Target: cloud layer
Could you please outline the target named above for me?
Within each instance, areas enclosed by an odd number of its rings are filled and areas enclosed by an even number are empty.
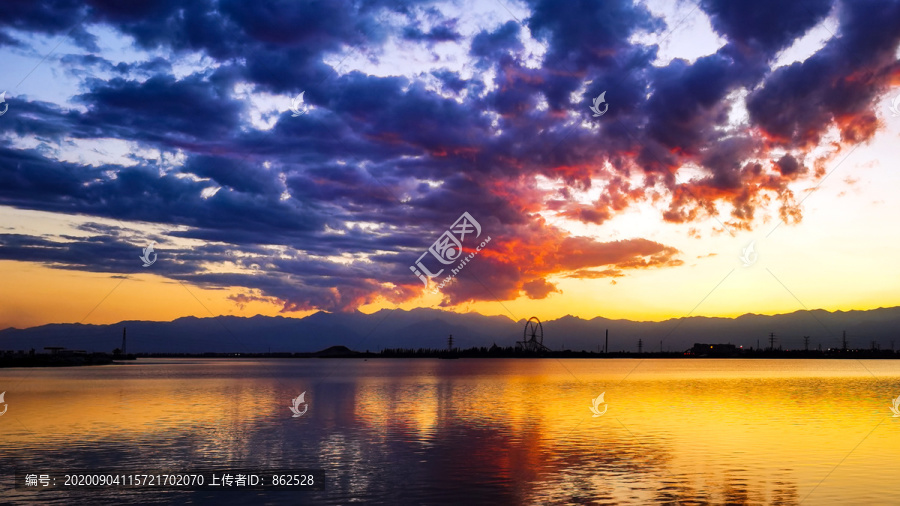
[[[463,211],[473,214],[493,241],[444,292],[444,305],[524,296],[539,300],[559,291],[552,278],[617,278],[633,270],[677,267],[683,263],[676,248],[639,237],[621,241],[574,236],[544,220],[550,214],[588,224],[602,224],[646,201],[659,208],[659,222],[688,223],[723,214],[728,229],[751,229],[761,213],[772,213],[790,224],[803,219],[790,183],[824,177],[823,163],[850,145],[868,141],[880,126],[872,104],[899,81],[900,2],[883,0],[798,2],[701,0],[698,6],[724,44],[692,62],[680,59],[658,64],[658,45],[638,42],[650,34],[661,40],[675,26],[634,2],[527,2],[528,17],[471,30],[455,3],[363,1],[142,1],[68,1],[11,3],[0,18],[0,50],[37,55],[36,37],[61,37],[80,49],[49,62],[79,82],[66,105],[28,99],[27,80],[2,123],[0,142],[0,205],[95,217],[77,236],[0,235],[2,259],[36,261],[62,268],[122,274],[140,270],[134,235],[108,221],[154,223],[168,231],[139,241],[158,240],[156,274],[209,286],[245,288],[235,303],[263,300],[280,304],[285,312],[310,309],[349,310],[382,298],[397,303],[417,297],[425,289],[408,268]],[[339,62],[350,56],[377,63],[402,54],[436,54],[440,48],[455,50],[471,73],[437,63],[426,73],[399,67],[388,75],[344,68]],[[834,36],[805,61],[774,68],[778,55],[829,16],[837,20]],[[133,147],[127,162],[79,163],[61,155],[69,147],[112,139]],[[590,100],[605,90],[610,110],[599,119],[590,115]],[[292,118],[286,104],[302,90],[310,111]],[[268,97],[284,103],[284,111],[260,113],[254,101]],[[126,61],[109,48],[110,34],[140,60]],[[599,197],[590,202],[575,197],[599,186]],[[539,179],[556,183],[552,190],[538,184]]]

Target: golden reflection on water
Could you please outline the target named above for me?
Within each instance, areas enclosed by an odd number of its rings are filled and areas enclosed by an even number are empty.
[[[200,426],[215,426],[227,421],[251,425],[254,418],[271,414],[271,403],[251,387],[239,384],[239,380],[204,380],[193,385],[186,385],[183,380],[167,379],[163,380],[95,380],[85,384],[50,381],[17,389],[13,395],[7,394],[7,400],[11,407],[10,412],[21,424],[22,433],[17,435],[27,444],[30,437],[42,441],[49,437],[64,441],[71,438],[88,436],[100,438],[130,434],[150,435]]]
[[[0,370],[0,390],[7,388],[8,413],[0,419],[0,450],[50,451],[72,444],[192,435],[197,456],[228,460],[244,458],[256,448],[277,456],[285,439],[301,437],[301,428],[319,435],[314,449],[323,467],[347,470],[346,496],[361,497],[380,484],[371,464],[377,452],[388,456],[412,447],[416,479],[482,479],[510,493],[514,503],[605,501],[610,503],[695,502],[766,504],[888,503],[899,493],[893,484],[900,461],[900,418],[891,417],[890,401],[900,394],[900,361],[717,360],[427,360],[297,361],[201,361],[36,371]],[[301,388],[308,390],[309,415],[292,421],[288,407]],[[591,417],[591,400],[604,391],[608,410],[602,417]],[[266,431],[268,439],[250,437]]]
[[[846,493],[856,497],[884,489],[892,478],[884,471],[900,463],[900,420],[890,417],[890,398],[900,394],[900,363],[885,361],[826,361],[635,361],[535,361],[522,368],[526,361],[508,362],[486,373],[443,380],[414,378],[363,379],[356,400],[357,416],[380,433],[399,426],[426,443],[440,435],[442,420],[477,427],[489,427],[508,435],[518,459],[524,459],[558,492],[578,486],[622,501],[620,483],[579,474],[570,467],[574,463],[602,473],[608,467],[643,461],[655,468],[655,478],[677,490],[694,487],[693,494],[712,500],[798,503],[804,494],[819,492],[822,502]],[[603,391],[610,410],[601,417],[591,417],[589,401]],[[572,458],[553,466],[546,457],[563,452]],[[508,450],[497,467],[508,470],[511,461]],[[428,378],[437,378],[441,362],[434,362]],[[634,500],[659,499],[654,494],[644,494]],[[831,473],[840,462],[845,472]],[[568,471],[572,475],[565,479],[553,478]]]

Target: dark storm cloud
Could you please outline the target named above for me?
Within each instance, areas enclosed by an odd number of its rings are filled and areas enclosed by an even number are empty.
[[[840,3],[838,10],[840,22],[838,37],[828,41],[823,48],[806,60],[777,69],[764,85],[748,98],[748,108],[754,121],[776,142],[787,147],[808,148],[817,144],[832,125],[838,127],[845,142],[855,143],[869,140],[877,127],[877,120],[872,109],[875,99],[897,82],[900,66],[896,58],[897,45],[900,40],[900,2],[884,0],[865,0]]]
[[[104,235],[87,238],[68,236],[61,236],[53,241],[38,237],[15,234],[0,234],[0,260],[36,262],[63,269],[98,272],[135,274],[150,273],[210,288],[237,286],[251,286],[268,296],[267,301],[283,301],[284,312],[320,308],[338,310],[372,301],[379,295],[387,297],[410,296],[401,289],[386,289],[371,280],[371,267],[363,263],[348,266],[313,258],[294,259],[288,262],[272,261],[271,253],[258,248],[242,248],[240,256],[235,255],[232,247],[207,244],[200,248],[176,247],[163,236],[140,237],[140,243],[128,242],[111,227],[96,226],[88,228],[106,229]],[[247,269],[244,273],[213,273],[205,271],[203,265],[212,262],[232,262]],[[140,258],[143,249],[151,240],[158,241],[155,245],[156,261],[148,268],[144,268]],[[247,257],[248,254],[263,254],[265,258]]]
[[[524,49],[524,47],[519,37],[521,29],[521,25],[514,21],[509,21],[492,31],[484,30],[473,37],[470,47],[470,54],[480,58],[489,63],[496,61],[501,56],[505,56],[511,52],[515,53]]]
[[[0,16],[0,28],[10,28],[27,32],[53,35],[70,30],[83,20],[90,9],[82,0],[52,0],[37,2],[30,0],[8,0],[3,3],[2,16]]]
[[[308,212],[310,206],[294,201],[280,201],[277,194],[255,194],[223,189],[209,199],[202,198],[201,191],[210,186],[211,182],[198,182],[172,174],[160,177],[158,167],[140,166],[124,170],[118,166],[87,167],[62,163],[43,157],[37,152],[7,149],[0,149],[0,200],[5,204],[58,212],[81,213],[102,217],[196,227],[194,231],[182,235],[212,240],[223,239],[239,244],[268,243],[269,239],[279,243],[292,236],[295,241],[311,231],[324,229],[324,218]],[[108,177],[107,172],[115,172],[115,177]]]
[[[764,68],[757,66],[753,67],[747,62],[737,60],[738,56],[728,48],[723,48],[714,54],[699,58],[692,64],[676,59],[667,66],[652,72],[652,95],[641,107],[647,111],[644,115],[648,122],[646,132],[655,143],[670,151],[676,148],[687,155],[695,155],[703,148],[714,146],[709,140],[715,140],[714,128],[725,123],[729,107],[723,100],[727,94],[741,86],[750,85],[763,74]]]
[[[60,62],[72,72],[76,72],[80,74],[85,74],[89,71],[105,71],[127,76],[135,74],[166,74],[171,73],[172,67],[170,62],[163,58],[157,57],[145,62],[138,62],[133,64],[129,64],[124,62],[114,63],[107,59],[93,54],[69,54],[60,58]]]
[[[772,167],[785,178],[781,180],[742,169],[749,161],[769,158],[768,151],[773,148],[801,149],[797,157],[821,140],[821,134],[835,124],[842,130],[844,142],[859,142],[871,137],[877,125],[872,107],[874,98],[884,92],[887,77],[897,72],[893,56],[897,48],[896,3],[879,2],[853,3],[838,9],[842,16],[841,32],[807,62],[770,73],[771,57],[826,16],[831,4],[820,2],[805,4],[777,11],[778,22],[766,24],[768,13],[764,8],[741,23],[742,13],[759,7],[747,1],[724,4],[704,3],[714,17],[714,26],[728,41],[715,53],[690,63],[676,59],[659,69],[644,65],[616,70],[623,78],[610,78],[607,70],[626,60],[623,55],[639,55],[642,51],[624,46],[615,59],[598,63],[594,81],[584,98],[586,102],[604,90],[612,107],[602,130],[603,143],[594,166],[608,160],[620,174],[638,169],[646,174],[648,187],[661,182],[673,196],[663,218],[671,222],[692,221],[716,213],[716,200],[731,202],[734,228],[749,228],[754,208],[765,201],[761,193],[770,191],[782,205],[780,215],[800,216],[786,183],[795,177]],[[591,142],[579,135],[570,135],[555,151],[567,153],[546,158],[551,165],[565,166],[564,178],[571,184],[585,186],[598,173],[587,163],[577,164],[578,146]],[[731,106],[726,97],[742,89],[755,89],[748,101],[752,121],[770,135],[764,139],[755,138],[752,130],[735,133],[725,129]],[[594,209],[572,204],[563,214],[599,224],[613,216],[605,202],[598,201]],[[688,182],[678,182],[673,173],[684,164],[698,164],[709,174]],[[550,54],[578,54],[577,45],[551,38]],[[846,51],[843,57],[822,65],[816,61]],[[560,64],[550,60],[541,71]],[[741,149],[735,149],[734,139],[741,139]],[[876,35],[865,37],[874,24]],[[727,151],[720,148],[722,143],[733,144]],[[855,53],[868,53],[852,62]],[[621,153],[638,152],[633,158]],[[812,67],[801,73],[796,67]]]
[[[803,166],[791,155],[785,155],[776,162],[775,165],[777,169],[783,176],[792,177],[800,173],[804,173],[808,170]]]
[[[404,39],[416,41],[428,42],[432,43],[439,42],[450,42],[462,40],[463,36],[456,31],[454,27],[446,25],[433,27],[427,31],[424,31],[418,27],[411,26],[404,29],[402,35]]]
[[[273,195],[279,193],[280,187],[272,171],[232,158],[201,155],[190,158],[184,166],[183,172],[194,174],[202,178],[209,178],[217,184],[229,187],[239,192],[266,195]]]
[[[458,93],[467,87],[468,81],[465,80],[459,77],[456,73],[446,69],[441,69],[443,70],[433,71],[431,74],[440,80],[447,90],[448,89]]]
[[[732,42],[752,47],[756,46],[771,55],[776,51],[784,48],[827,16],[833,4],[833,0],[794,0],[790,2],[779,0],[763,0],[754,2],[727,0],[700,0],[700,4],[705,12],[709,15],[712,26],[718,33]]]
[[[222,86],[202,75],[194,75],[178,80],[170,76],[155,76],[143,82],[118,78],[106,80],[88,79],[90,91],[74,98],[88,108],[87,113],[81,116],[79,128],[90,132],[102,130],[114,133],[119,138],[176,144],[186,135],[190,139],[225,139],[239,129],[241,106],[237,101],[231,100]]]
[[[616,0],[609,2],[569,2],[561,3],[550,0],[531,0],[532,13],[527,22],[528,29],[539,39],[546,42],[548,49],[541,67],[545,74],[543,92],[552,111],[571,109],[569,96],[588,80],[595,80],[597,86],[607,86],[617,81],[622,88],[635,89],[632,83],[622,84],[635,69],[647,66],[654,59],[654,50],[629,41],[634,35],[644,32],[661,32],[666,24],[659,18],[654,16],[642,5],[638,5],[630,0]]]
[[[530,0],[524,27],[512,19],[469,35],[433,1],[139,1],[94,0],[90,2],[13,2],[0,22],[0,44],[25,44],[17,31],[68,37],[84,49],[96,44],[89,30],[102,26],[154,55],[146,61],[116,62],[101,54],[64,55],[58,63],[81,84],[73,108],[23,99],[1,120],[9,135],[38,140],[36,148],[14,148],[8,137],[0,141],[0,205],[162,225],[168,231],[157,237],[163,257],[156,273],[209,287],[246,287],[234,301],[277,300],[286,312],[305,309],[347,310],[382,297],[397,303],[421,293],[422,285],[408,267],[465,210],[479,221],[493,241],[444,292],[444,306],[479,300],[552,297],[556,277],[615,278],[634,270],[681,266],[678,249],[641,238],[615,242],[573,236],[544,222],[538,213],[549,210],[584,223],[601,224],[643,201],[658,201],[662,220],[678,223],[699,220],[730,204],[729,227],[750,229],[757,211],[776,201],[779,215],[789,223],[801,218],[788,183],[810,176],[805,157],[830,127],[838,126],[846,143],[870,139],[878,124],[871,105],[900,75],[895,56],[900,35],[899,2],[872,0],[838,3],[839,35],[805,61],[772,70],[773,58],[830,13],[830,1],[805,0],[791,3],[703,0],[699,5],[725,44],[710,55],[658,64],[658,47],[635,42],[643,31],[662,35],[672,28],[642,6],[627,0],[600,2]],[[1,257],[100,272],[138,272],[135,239],[108,225],[85,228],[92,238],[64,237],[63,243],[27,236],[2,236]],[[378,61],[389,42],[412,47],[464,43],[476,73],[469,78],[446,67],[418,77],[348,72],[333,61],[349,54]],[[62,154],[71,140],[117,139],[137,148],[126,164],[64,162]],[[283,97],[283,111],[301,90],[311,109],[299,118],[281,111],[264,130],[251,122],[254,107],[237,93],[241,86]],[[736,94],[748,93],[749,125],[728,125]],[[600,121],[590,115],[589,102],[605,90],[610,109]],[[604,186],[595,201],[579,204],[571,195],[596,183]],[[547,48],[539,65],[523,41],[529,31]],[[537,174],[564,183],[559,191],[536,188]],[[239,272],[208,272],[205,265],[230,262]],[[701,174],[682,182],[676,171],[689,164]],[[177,248],[178,239],[201,239],[203,246]],[[593,130],[571,124],[573,115],[594,124]],[[184,58],[202,57],[203,66],[185,67]]]
[[[17,39],[10,35],[6,33],[0,32],[0,46],[20,47],[24,45]]]
[[[635,33],[661,30],[664,26],[663,20],[653,16],[643,5],[638,5],[630,0],[616,0],[605,2],[557,2],[553,0],[530,0],[532,11],[527,23],[528,27],[538,38],[546,40],[549,45],[549,51],[545,60],[550,66],[559,67],[564,63],[574,63],[573,69],[580,69],[594,65],[610,66],[618,52],[633,47],[629,40]]]

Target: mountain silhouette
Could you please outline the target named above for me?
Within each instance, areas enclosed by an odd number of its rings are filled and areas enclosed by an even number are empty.
[[[124,321],[109,325],[51,324],[24,329],[10,328],[0,331],[0,350],[41,350],[47,345],[92,351],[110,351],[120,345],[122,327],[128,327],[128,353],[226,353],[315,352],[334,346],[344,346],[355,351],[376,351],[386,348],[446,348],[448,335],[453,334],[454,347],[511,346],[522,339],[526,318],[515,321],[505,316],[487,316],[475,313],[461,314],[426,308],[408,310],[381,310],[368,315],[360,312],[338,313],[318,312],[303,318],[257,316],[251,317],[222,316],[205,318],[185,317],[168,322]],[[847,331],[848,347],[870,349],[873,341],[882,349],[891,349],[893,340],[900,344],[900,306],[862,311],[836,311],[814,310],[775,315],[746,314],[736,318],[691,317],[649,322],[597,317],[589,320],[570,315],[543,322],[544,345],[553,350],[563,349],[596,351],[603,346],[605,331],[609,329],[609,351],[637,351],[637,341],[642,339],[644,352],[659,351],[662,340],[662,351],[681,351],[689,348],[696,342],[733,344],[747,348],[768,345],[769,332],[776,334],[775,346],[787,349],[803,349],[803,336],[810,336],[809,349],[842,347],[842,332]]]

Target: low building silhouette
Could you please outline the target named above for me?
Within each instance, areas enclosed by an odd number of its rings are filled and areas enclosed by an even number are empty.
[[[689,356],[704,357],[702,356],[715,357],[725,357],[738,356],[741,350],[732,344],[719,344],[695,343],[692,348],[688,349],[685,353],[685,355]]]

